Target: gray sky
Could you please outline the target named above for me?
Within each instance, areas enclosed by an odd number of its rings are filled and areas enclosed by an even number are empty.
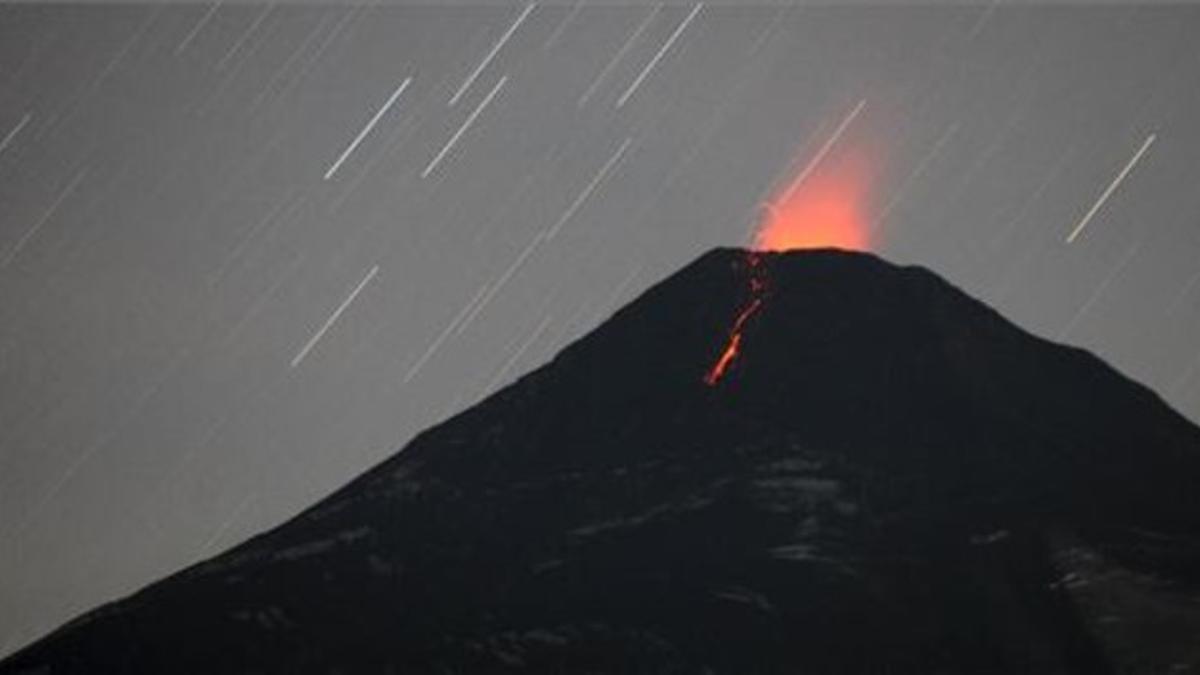
[[[925,264],[1038,334],[1085,346],[1154,389],[1191,419],[1200,419],[1200,46],[1200,9],[1189,7],[793,7],[766,5],[581,6],[567,3],[450,8],[263,5],[0,6],[0,654],[10,652],[74,615],[274,525],[399,448],[416,433],[535,367],[645,288],[712,246],[740,244],[770,198],[828,145],[826,162],[867,147],[872,170],[862,206],[874,222],[872,248],[894,261]]]

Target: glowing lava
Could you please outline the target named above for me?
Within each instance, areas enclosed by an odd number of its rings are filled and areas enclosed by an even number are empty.
[[[875,164],[862,147],[825,156],[825,152],[837,135],[805,169],[766,206],[751,250],[746,254],[750,274],[750,298],[736,316],[724,349],[702,379],[709,386],[715,386],[727,372],[742,348],[744,327],[749,318],[762,308],[767,290],[766,270],[760,252],[829,247],[851,250],[868,249],[870,228],[868,190]]]
[[[870,183],[872,166],[863,151],[846,153],[837,158],[827,157],[826,162],[802,174],[764,207],[763,218],[754,241],[754,249],[778,251],[809,248],[832,247],[853,250],[866,250],[869,246],[868,188]]]
[[[709,371],[705,374],[704,381],[710,386],[714,386],[724,374],[730,364],[737,355],[740,347],[742,336],[742,329],[745,322],[753,313],[759,309],[762,303],[761,298],[755,298],[738,316],[730,335],[729,341],[725,349]]]
[[[750,271],[750,285],[751,299],[739,312],[730,331],[727,345],[717,360],[704,376],[704,382],[709,386],[715,386],[725,373],[732,362],[739,352],[742,339],[743,330],[747,320],[761,308],[767,288],[765,270],[759,253],[752,251],[747,253],[747,261]]]

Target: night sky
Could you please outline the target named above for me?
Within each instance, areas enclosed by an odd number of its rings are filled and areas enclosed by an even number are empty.
[[[791,186],[838,185],[870,249],[896,262],[926,265],[1036,334],[1089,348],[1197,421],[1200,413],[1200,7],[967,5],[915,7],[541,3],[469,7],[328,5],[0,5],[0,654],[10,653],[69,618],[280,522],[401,447],[409,438],[534,368],[642,291],[713,246],[743,245]]]

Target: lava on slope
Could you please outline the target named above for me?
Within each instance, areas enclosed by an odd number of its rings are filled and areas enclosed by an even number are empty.
[[[745,325],[750,318],[762,309],[768,287],[766,269],[761,253],[820,248],[835,248],[855,251],[868,249],[869,211],[868,190],[874,164],[868,153],[861,149],[846,152],[817,168],[809,167],[775,196],[766,206],[755,234],[753,248],[745,252],[749,273],[750,297],[736,314],[724,348],[702,378],[710,388],[718,384],[743,348]]]
[[[758,251],[747,251],[746,258],[749,270],[750,298],[738,313],[729,332],[728,340],[721,354],[705,374],[703,380],[710,387],[715,386],[726,373],[729,367],[740,351],[743,338],[743,330],[748,319],[761,309],[765,298],[767,287],[766,267]]]

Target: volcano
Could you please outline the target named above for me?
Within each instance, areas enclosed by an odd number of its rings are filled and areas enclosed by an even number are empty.
[[[924,268],[896,266],[872,255],[827,249],[780,253],[717,249],[651,288],[549,362],[479,404],[420,434],[403,449],[290,521],[129,596],[85,614],[0,664],[1,673],[384,673],[535,672],[571,673],[1057,673],[1166,672],[1200,666],[1200,431],[1152,393],[1087,352],[1034,337]],[[757,300],[762,303],[737,325],[736,355],[726,359],[719,378],[705,377],[729,349],[731,323]]]

